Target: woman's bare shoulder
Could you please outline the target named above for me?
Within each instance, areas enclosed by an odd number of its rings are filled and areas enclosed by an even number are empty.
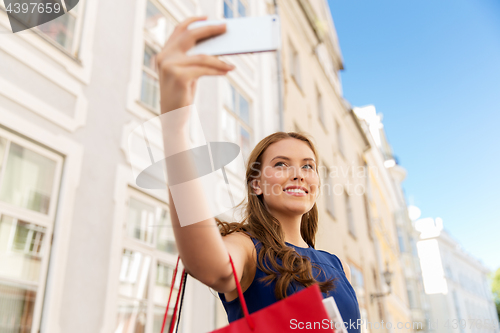
[[[254,257],[255,247],[253,242],[250,236],[245,232],[240,231],[236,231],[222,237],[226,247],[234,249],[237,248],[238,250],[245,259],[245,263],[252,262]]]
[[[236,231],[222,237],[225,243],[229,243],[237,245],[243,245],[243,246],[246,250],[250,250],[249,253],[254,248],[254,244],[249,235],[245,232],[240,231]]]

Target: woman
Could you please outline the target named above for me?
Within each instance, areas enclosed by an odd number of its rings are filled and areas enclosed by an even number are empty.
[[[248,201],[244,220],[240,223],[226,223],[212,218],[193,224],[181,227],[174,204],[170,209],[177,246],[185,268],[190,275],[218,292],[231,322],[242,317],[228,252],[232,258],[250,313],[254,312],[317,282],[324,297],[334,296],[345,323],[356,322],[360,317],[358,305],[354,291],[348,280],[350,273],[349,268],[334,255],[314,249],[318,220],[316,201],[320,187],[316,151],[312,142],[302,134],[278,132],[263,139],[253,150],[249,157],[246,174],[247,193]],[[234,67],[213,56],[187,56],[186,52],[199,40],[220,34],[225,32],[225,25],[210,26],[187,30],[188,25],[205,17],[193,17],[179,24],[157,57],[156,62],[160,77],[161,103],[162,114],[192,105],[198,78],[204,75],[224,75]],[[164,133],[165,141],[169,146],[175,144],[178,149],[187,148],[187,127],[175,125],[175,130]],[[349,332],[359,332],[359,329],[348,325]],[[174,201],[169,190],[170,203]]]

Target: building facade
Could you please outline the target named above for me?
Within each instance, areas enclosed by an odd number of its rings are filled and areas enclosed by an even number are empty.
[[[424,332],[429,332],[428,326],[430,319],[430,306],[428,298],[424,290],[420,262],[416,245],[419,239],[419,233],[415,230],[413,221],[411,220],[402,189],[401,182],[406,178],[406,170],[397,164],[389,169],[395,183],[395,187],[398,194],[400,206],[395,215],[396,223],[396,230],[400,254],[401,263],[404,273],[408,297],[409,306],[411,311],[412,323],[422,323],[422,326],[415,325],[415,331]]]
[[[365,155],[368,163],[374,167],[369,169],[370,173],[370,186],[367,192],[368,202],[373,219],[373,226],[377,251],[379,255],[379,260],[377,270],[381,282],[385,280],[382,272],[387,271],[392,272],[390,288],[382,282],[382,294],[386,292],[387,296],[376,298],[385,308],[384,318],[394,326],[403,324],[402,331],[411,332],[424,329],[425,315],[416,312],[412,314],[409,298],[408,285],[413,286],[417,271],[414,266],[412,254],[407,252],[406,247],[411,239],[406,239],[404,232],[408,227],[409,219],[400,182],[404,179],[406,171],[400,166],[396,162],[384,131],[381,117],[373,106],[369,106],[353,109],[360,120],[373,148]]]
[[[284,1],[277,1],[282,24],[282,38],[283,44],[281,61],[283,70],[284,111],[284,130],[289,131],[305,132],[313,137],[318,153],[322,189],[317,201],[320,217],[319,228],[317,236],[317,248],[325,250],[336,255],[349,265],[351,272],[351,282],[356,292],[363,322],[380,322],[383,318],[379,304],[371,301],[370,294],[379,289],[378,272],[378,262],[374,248],[374,236],[372,228],[372,218],[366,207],[367,169],[363,154],[371,148],[368,140],[350,106],[343,98],[339,72],[343,67],[342,57],[335,28],[330,13],[330,9],[326,1]],[[371,330],[362,324],[362,333]]]
[[[481,262],[464,251],[459,244],[443,227],[443,221],[439,218],[424,218],[416,221],[415,228],[420,234],[420,240],[417,244],[422,270],[425,291],[428,295],[430,307],[429,332],[499,332],[500,323],[487,278],[489,271]]]
[[[147,167],[149,162],[138,158],[147,146],[128,147],[129,134],[142,123],[159,115],[158,75],[155,70],[154,58],[177,23],[193,15],[207,14],[212,19],[230,16],[265,15],[270,5],[264,1],[137,0],[121,2],[119,9],[116,2],[81,0],[75,9],[53,21],[32,29],[12,34],[4,3],[0,5],[0,331],[61,333],[66,332],[160,332],[177,252],[171,227],[167,194],[165,190],[146,190],[136,185],[132,171]],[[238,68],[226,78],[204,78],[200,80],[195,103],[205,132],[191,132],[192,141],[230,141],[241,145],[244,158],[259,139],[279,129],[276,56],[270,53],[225,57]],[[220,302],[212,290],[193,279],[188,280],[179,332],[208,332],[216,327],[216,304]],[[162,151],[161,141],[150,140],[153,152]],[[239,178],[243,170],[228,170],[228,177]]]

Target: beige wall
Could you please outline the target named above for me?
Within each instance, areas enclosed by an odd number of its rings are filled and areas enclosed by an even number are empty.
[[[367,193],[372,219],[373,229],[376,240],[376,249],[379,255],[378,269],[381,286],[378,292],[384,292],[388,290],[381,273],[385,270],[387,265],[392,274],[391,290],[391,294],[378,300],[385,308],[384,316],[384,320],[391,322],[393,325],[411,323],[406,325],[413,327],[411,312],[408,301],[407,287],[403,267],[401,264],[402,260],[396,230],[396,212],[399,212],[401,208],[398,199],[398,193],[396,192],[392,177],[388,169],[384,166],[385,158],[380,149],[376,144],[366,126],[365,128],[372,147],[370,151],[365,154],[365,158],[370,166],[369,178],[370,184],[370,188]],[[397,330],[403,332],[414,332],[413,328],[409,329],[403,328]]]

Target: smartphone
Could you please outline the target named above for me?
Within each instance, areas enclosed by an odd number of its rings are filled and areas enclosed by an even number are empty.
[[[269,16],[233,18],[231,19],[199,21],[189,24],[188,29],[192,29],[209,25],[216,25],[226,23],[226,33],[203,40],[198,43],[186,53],[190,55],[204,54],[211,55],[225,55],[249,53],[272,51],[278,50],[281,46],[280,25],[279,16],[275,15],[267,15]]]

